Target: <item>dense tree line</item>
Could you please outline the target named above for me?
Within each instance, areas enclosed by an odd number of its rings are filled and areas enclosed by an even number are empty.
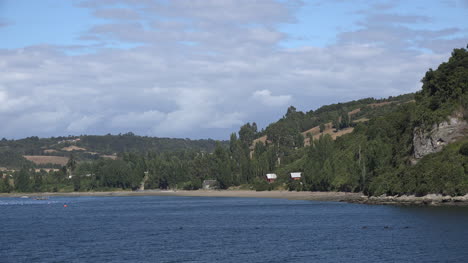
[[[128,133],[116,135],[94,136],[89,135],[80,137],[80,142],[76,144],[89,150],[90,150],[108,154],[124,152],[135,152],[144,153],[150,151],[159,153],[186,150],[195,150],[209,152],[213,151],[216,145],[216,141],[209,139],[193,140],[187,139],[165,138],[142,136],[138,136],[130,132]]]
[[[0,149],[0,166],[3,167],[9,168],[24,167],[31,167],[31,168],[35,166],[34,163],[31,162],[27,160],[19,153],[15,151],[7,149]]]
[[[51,168],[51,165],[35,165],[22,157],[24,155],[40,155],[69,156],[70,152],[61,149],[70,146],[78,146],[87,150],[74,152],[78,160],[97,160],[101,154],[110,154],[126,152],[130,152],[145,153],[149,151],[159,153],[188,150],[208,152],[212,152],[216,146],[216,141],[211,139],[201,140],[180,139],[139,136],[129,133],[124,134],[114,135],[109,134],[102,136],[87,135],[62,137],[42,138],[35,136],[17,140],[8,140],[4,138],[0,141],[0,167],[6,167],[11,168],[27,166],[39,168]],[[221,141],[221,144],[227,145],[227,141]],[[46,150],[53,150],[53,152],[43,152]],[[52,168],[61,168],[56,165]],[[77,141],[78,137],[81,140]]]

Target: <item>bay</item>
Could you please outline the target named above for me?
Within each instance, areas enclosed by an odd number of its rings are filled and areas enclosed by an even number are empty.
[[[466,262],[468,255],[468,209],[463,207],[409,207],[364,205],[343,203],[251,198],[236,198],[139,196],[135,197],[52,197],[48,200],[38,200],[14,198],[0,198],[0,262]]]

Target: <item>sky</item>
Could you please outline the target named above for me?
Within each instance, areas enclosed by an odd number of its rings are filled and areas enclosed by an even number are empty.
[[[468,0],[365,1],[361,0],[178,0],[0,0],[0,137],[15,138],[135,132],[135,134],[161,137],[226,139],[244,123],[255,122],[262,128],[282,117],[291,104],[301,111],[314,110],[324,105],[369,97],[382,98],[417,91],[421,88],[421,79],[429,68],[435,68],[448,59],[453,49],[466,47],[468,43]]]

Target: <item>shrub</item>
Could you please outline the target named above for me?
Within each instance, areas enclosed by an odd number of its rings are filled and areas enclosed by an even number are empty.
[[[468,156],[468,142],[464,142],[466,143],[462,144],[459,150],[459,153],[465,156]]]

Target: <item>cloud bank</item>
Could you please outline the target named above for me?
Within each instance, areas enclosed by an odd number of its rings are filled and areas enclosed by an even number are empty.
[[[290,104],[308,111],[324,104],[372,96],[381,97],[417,91],[420,87],[420,79],[429,67],[435,67],[447,58],[453,48],[467,46],[467,28],[422,29],[414,26],[432,22],[430,17],[395,13],[390,4],[359,11],[363,18],[356,21],[357,29],[338,33],[336,42],[327,46],[285,47],[282,43],[290,36],[277,28],[281,24],[297,22],[295,12],[303,6],[301,1],[199,0],[194,1],[104,0],[100,1],[79,1],[77,6],[88,10],[96,17],[107,21],[93,26],[81,34],[80,39],[92,41],[93,53],[75,52],[90,49],[87,45],[65,46],[41,45],[15,49],[0,49],[0,118],[3,124],[0,128],[3,137],[14,138],[36,135],[49,136],[76,134],[100,134],[132,131],[138,134],[156,136],[225,139],[244,122],[251,121],[264,125],[279,118]],[[129,44],[130,48],[111,48],[116,42]]]

